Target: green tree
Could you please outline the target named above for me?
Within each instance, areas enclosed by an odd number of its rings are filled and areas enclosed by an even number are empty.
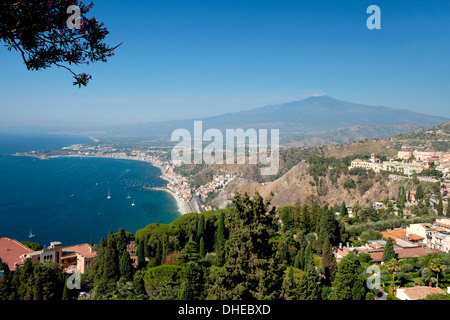
[[[216,247],[218,244],[223,245],[225,241],[225,212],[223,211],[221,211],[219,218],[218,225],[216,233]]]
[[[447,266],[443,263],[442,258],[438,257],[435,257],[429,264],[429,269],[435,273],[436,275],[436,287],[438,287],[439,283],[439,275],[443,273],[445,271],[446,267]]]
[[[127,250],[123,251],[120,260],[120,272],[121,278],[122,278],[126,281],[132,281],[133,275],[133,270],[132,263],[129,254]]]
[[[222,268],[214,273],[214,279],[210,289],[210,298],[221,299],[274,299],[280,297],[285,267],[280,258],[273,239],[278,230],[274,207],[270,208],[270,203],[265,201],[257,192],[252,200],[247,194],[241,195],[237,192],[232,202],[235,207],[231,208],[229,222],[230,237],[226,244],[227,259]]]
[[[335,276],[333,283],[334,290],[331,296],[331,299],[336,300],[360,300],[364,299],[365,295],[364,281],[363,272],[359,259],[354,253],[350,253],[343,258],[338,265],[338,270]]]
[[[447,202],[446,217],[449,218],[450,218],[450,200],[447,201]]]
[[[104,258],[103,271],[103,275],[102,279],[105,281],[118,281],[120,277],[119,260],[116,241],[114,237],[109,237],[106,249]]]
[[[137,269],[139,270],[146,267],[145,252],[145,243],[142,241],[140,241],[137,246]],[[159,241],[158,244],[159,246]]]
[[[396,258],[396,255],[394,250],[394,246],[392,238],[388,238],[386,242],[386,244],[383,250],[382,261],[384,262],[388,262]]]
[[[416,199],[419,200],[423,198],[424,194],[423,188],[421,184],[419,184],[416,189]]]
[[[312,256],[309,260],[308,264],[308,268],[306,277],[307,283],[307,300],[319,300],[320,296],[318,288],[318,284],[319,278],[316,271],[313,259],[312,260]]]
[[[392,258],[385,263],[386,267],[392,275],[392,289],[393,293],[395,289],[395,274],[399,269],[400,271],[400,265],[398,261],[394,258]]]
[[[437,214],[438,216],[442,216],[443,214],[443,202],[441,197],[439,200],[439,202],[437,208]]]
[[[345,202],[343,201],[340,206],[340,216],[343,217],[347,216],[348,214]]]
[[[204,236],[205,230],[205,219],[203,214],[200,214],[199,216],[197,228],[197,239],[199,239]]]
[[[325,283],[329,285],[332,281],[337,271],[337,264],[336,259],[333,253],[333,248],[329,243],[328,241],[324,244],[322,252],[322,256],[323,274],[325,279]]]
[[[196,300],[203,299],[204,295],[205,279],[205,269],[203,265],[195,261],[188,261],[183,267],[182,272],[183,278],[183,282],[180,294],[180,300]]]
[[[204,237],[201,237],[200,240],[199,250],[199,254],[201,258],[204,258],[206,253],[205,250],[205,244]]]

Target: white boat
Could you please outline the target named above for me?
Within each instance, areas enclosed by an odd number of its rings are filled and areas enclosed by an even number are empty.
[[[33,238],[35,235],[31,232],[31,228],[28,236],[28,238]]]
[[[107,200],[108,199],[110,199],[111,198],[109,189],[108,192]]]
[[[132,203],[131,206],[135,206],[135,205],[134,198]]]
[[[130,199],[131,197],[128,191],[128,194],[127,199]]]

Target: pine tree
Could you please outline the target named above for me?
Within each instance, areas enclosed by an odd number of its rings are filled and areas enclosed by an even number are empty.
[[[350,253],[343,258],[338,265],[338,270],[335,276],[333,283],[334,290],[331,296],[331,299],[336,300],[361,300],[365,298],[364,280],[363,271],[360,262],[358,258],[354,253]]]
[[[182,271],[183,279],[183,283],[181,288],[180,299],[183,300],[195,300],[202,299],[204,295],[205,281],[205,268],[202,264],[195,261],[188,261],[183,267]]]
[[[200,258],[200,256],[197,243],[194,240],[192,236],[182,251],[180,258],[179,258],[181,262],[185,264],[186,263],[190,261],[198,261]]]
[[[222,299],[274,299],[280,297],[285,267],[279,257],[279,252],[275,248],[273,238],[278,230],[274,207],[270,208],[270,203],[264,201],[260,194],[255,194],[253,201],[246,193],[242,196],[237,192],[233,201],[235,207],[230,209],[229,226],[230,237],[226,244],[227,259],[223,267],[215,274],[209,298]]]

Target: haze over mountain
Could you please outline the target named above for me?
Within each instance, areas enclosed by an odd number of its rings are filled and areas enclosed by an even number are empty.
[[[314,146],[333,143],[345,143],[365,139],[383,138],[429,128],[438,124],[450,121],[448,118],[413,112],[408,110],[379,106],[372,106],[342,101],[328,96],[314,96],[302,100],[267,106],[246,111],[227,113],[210,117],[159,122],[151,122],[135,125],[71,128],[53,128],[52,133],[72,133],[104,137],[170,140],[171,134],[175,129],[182,128],[189,130],[193,136],[195,120],[201,120],[203,125],[203,132],[210,128],[216,128],[222,131],[225,136],[225,129],[279,129],[282,146]]]
[[[327,143],[342,143],[369,138],[381,138],[427,128],[450,120],[447,118],[418,113],[407,110],[378,106],[372,106],[341,101],[328,96],[315,96],[298,101],[262,107],[247,111],[229,113],[200,119],[180,120],[141,124],[132,126],[121,126],[111,127],[104,131],[109,135],[170,139],[171,132],[178,128],[184,128],[193,133],[193,126],[194,120],[203,120],[203,130],[210,128],[216,128],[221,130],[242,128],[269,129],[279,129],[283,144],[298,145],[315,145]]]

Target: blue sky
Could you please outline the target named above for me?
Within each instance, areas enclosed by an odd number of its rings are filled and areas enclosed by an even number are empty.
[[[90,15],[105,23],[111,33],[107,38],[108,44],[124,43],[106,63],[96,62],[73,70],[93,74],[93,79],[87,88],[72,87],[72,76],[66,70],[55,68],[39,71],[27,71],[19,54],[0,48],[0,128],[37,126],[52,127],[128,124],[178,119],[196,118],[298,100],[317,94],[326,94],[335,98],[352,102],[408,109],[414,111],[450,117],[450,1],[382,1],[378,0],[312,1],[268,1],[224,0],[220,1],[162,0],[136,1],[96,0]],[[367,7],[374,4],[381,8],[381,30],[370,30],[366,27]]]

